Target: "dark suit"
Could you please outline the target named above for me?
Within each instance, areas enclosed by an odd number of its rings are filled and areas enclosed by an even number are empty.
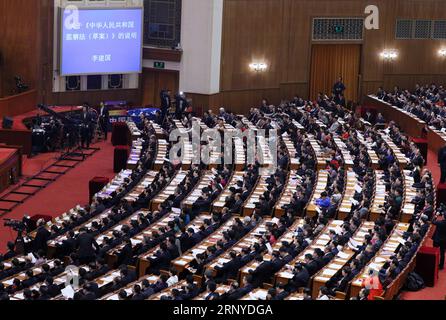
[[[434,246],[440,248],[440,265],[439,263],[440,269],[444,267],[445,258],[446,240],[446,220],[441,220],[443,221],[434,221],[433,223],[436,227],[436,229],[434,234],[432,238],[434,242]]]
[[[96,241],[92,235],[88,233],[83,233],[78,236],[77,240],[78,256],[81,263],[87,263],[93,261],[95,258],[95,249],[92,247],[94,246],[98,251],[99,247]]]
[[[259,286],[268,281],[274,271],[274,264],[270,261],[264,261],[252,272],[252,276],[254,280],[254,286]]]
[[[446,181],[446,146],[442,148],[441,148],[438,153],[438,163],[440,164],[441,174],[440,183],[445,183]]]
[[[310,278],[310,275],[306,268],[303,268],[301,271],[295,274],[290,284],[293,289],[295,290],[302,287],[306,287]]]
[[[42,226],[38,228],[35,238],[33,242],[33,247],[35,252],[37,252],[42,249],[45,253],[47,249],[47,242],[52,234],[44,227]]]
[[[241,261],[240,257],[237,256],[236,258],[226,263],[224,263],[222,267],[218,266],[214,267],[221,275],[222,281],[224,281],[228,279],[236,279],[238,274],[239,269],[241,265]]]
[[[105,136],[106,141],[107,140],[108,134],[108,128],[110,121],[110,117],[109,108],[106,106],[99,108],[99,112],[100,122],[101,128]]]
[[[86,113],[82,113],[80,118],[82,126],[81,129],[81,144],[82,148],[86,147],[89,148],[91,142],[92,136],[92,128],[93,118],[92,113],[88,112]]]
[[[119,253],[118,256],[118,260],[117,265],[124,265],[122,264],[128,265],[132,264],[132,256],[133,258],[132,245],[130,244],[126,244]]]

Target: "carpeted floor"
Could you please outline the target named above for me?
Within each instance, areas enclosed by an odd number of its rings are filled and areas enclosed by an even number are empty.
[[[424,289],[417,292],[403,292],[400,297],[404,300],[444,300],[446,297],[446,270],[441,270],[439,273],[439,278],[436,286],[432,288],[428,287]],[[440,170],[439,166],[437,162],[437,156],[434,152],[430,151],[428,153],[428,167],[431,171],[435,180],[436,184],[438,184],[440,179]],[[428,245],[432,246],[432,242],[431,239],[428,243]]]
[[[53,216],[57,216],[68,210],[78,204],[86,204],[88,201],[88,181],[95,176],[114,177],[113,168],[113,155],[114,149],[110,142],[103,142],[96,145],[102,149],[59,179],[7,215],[6,218],[21,219],[24,214],[34,215],[35,214],[43,214]],[[403,292],[401,298],[405,300],[441,300],[445,299],[446,291],[446,270],[440,271],[439,280],[434,288],[426,288],[417,292]],[[34,175],[54,161],[59,154],[54,153],[40,155],[30,159],[24,158],[24,176],[29,176]],[[0,227],[0,252],[4,252],[7,241],[14,240],[16,235],[9,228],[5,228],[1,222]],[[428,167],[433,173],[436,183],[439,182],[440,174],[440,170],[436,160],[436,154],[429,151],[428,158]]]
[[[70,209],[78,204],[84,205],[88,203],[89,191],[88,184],[91,178],[98,176],[113,178],[115,175],[113,171],[113,155],[114,149],[110,142],[100,142],[94,146],[101,149],[92,156],[88,158],[64,175],[21,205],[2,218],[20,219],[26,214],[31,215],[40,214],[49,215],[55,217]],[[36,174],[54,161],[59,154],[55,153],[37,155],[33,158],[24,160],[24,176],[30,176]],[[4,252],[6,247],[7,242],[15,239],[16,234],[8,228],[3,226],[3,221],[0,221],[0,252]]]

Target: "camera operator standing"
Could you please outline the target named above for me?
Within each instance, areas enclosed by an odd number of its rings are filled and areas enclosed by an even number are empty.
[[[92,136],[93,120],[93,116],[88,105],[84,103],[83,110],[83,111],[81,115],[81,148],[84,149],[86,148],[89,149],[91,144]]]
[[[441,271],[444,267],[445,258],[446,240],[446,210],[442,210],[444,211],[437,213],[437,214],[434,218],[433,223],[436,227],[434,234],[432,238],[434,243],[434,247],[439,247],[440,249],[440,261],[439,268]]]

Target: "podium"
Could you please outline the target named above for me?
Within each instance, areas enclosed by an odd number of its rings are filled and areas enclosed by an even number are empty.
[[[114,151],[114,173],[118,173],[127,167],[127,163],[129,156],[129,148],[128,146],[124,146],[120,145],[122,146],[117,146]]]
[[[437,187],[437,197],[436,202],[437,200],[437,206],[442,203],[446,204],[446,183],[442,183],[444,184],[438,184]]]
[[[94,177],[89,183],[89,202],[90,204],[95,194],[102,190],[110,181],[109,178],[105,177]]]
[[[129,145],[128,140],[128,128],[126,123],[124,122],[117,122],[113,124],[112,137],[112,142],[113,146],[128,145]]]
[[[434,287],[438,279],[438,274],[439,254],[439,248],[422,246],[419,250],[416,259],[416,263],[415,272],[421,276],[425,282],[426,286],[430,287]]]

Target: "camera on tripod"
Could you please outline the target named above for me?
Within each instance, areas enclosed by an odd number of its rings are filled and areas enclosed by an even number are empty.
[[[4,219],[4,226],[12,228],[13,230],[18,232],[25,231],[23,230],[27,227],[26,226],[23,221],[11,219]]]
[[[446,205],[443,203],[441,203],[437,209],[437,213],[436,214],[437,216],[444,215],[446,214]]]

